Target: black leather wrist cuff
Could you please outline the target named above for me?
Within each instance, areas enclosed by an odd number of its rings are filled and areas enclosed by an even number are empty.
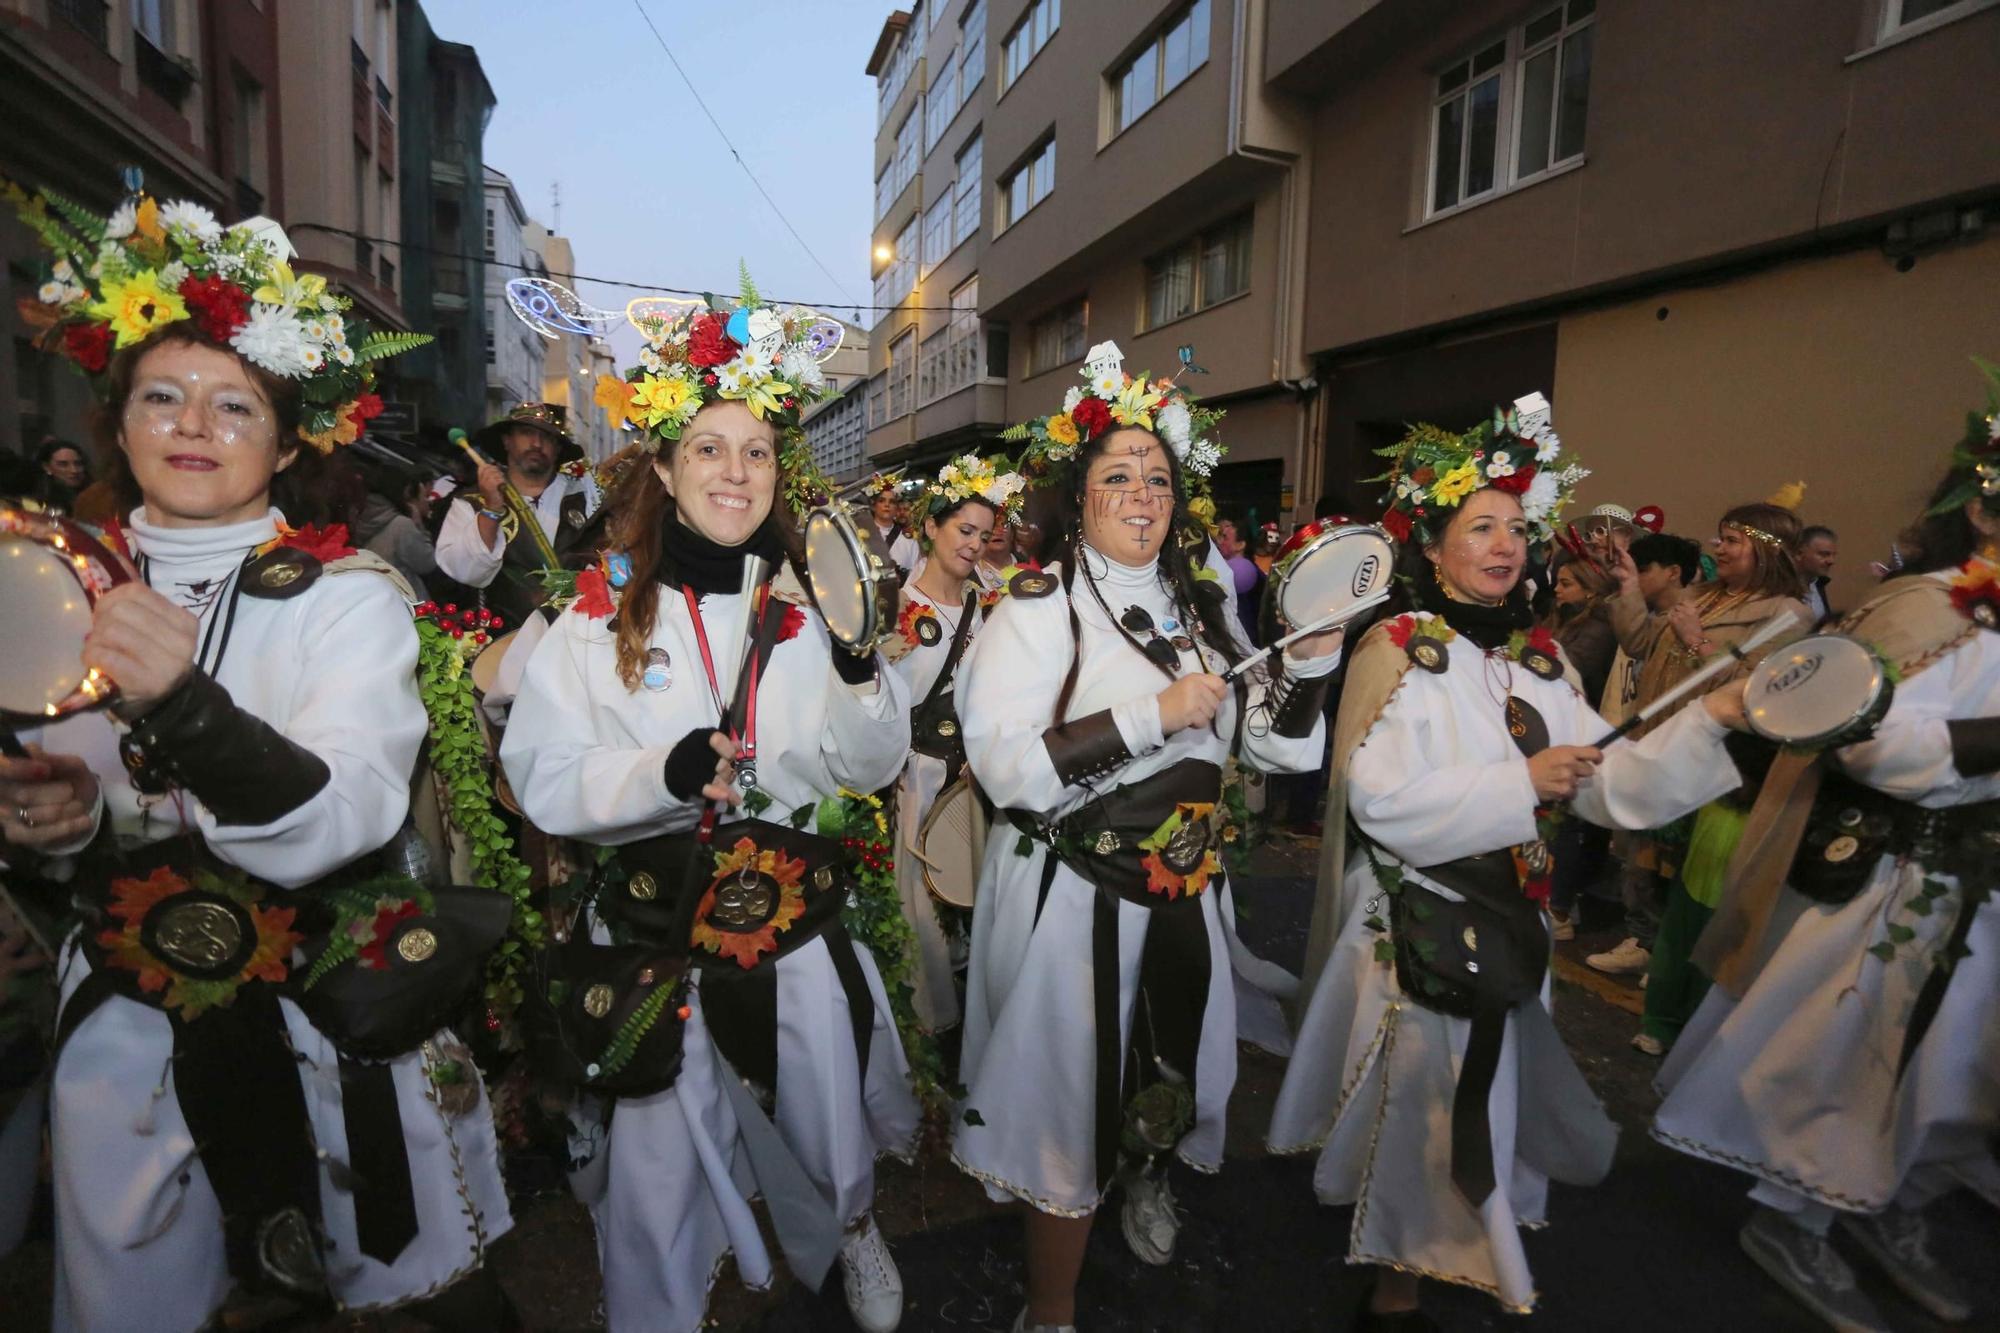
[[[1315,723],[1323,712],[1333,675],[1329,672],[1315,678],[1298,678],[1285,675],[1281,673],[1270,683],[1269,708],[1272,729],[1277,735],[1290,739],[1300,739],[1309,736]]]
[[[851,685],[865,685],[876,678],[876,655],[872,652],[864,656],[857,656],[835,644],[830,651],[835,674],[845,683]]]
[[[1978,777],[2000,772],[2000,716],[1949,720],[1947,726],[1952,748],[1954,767],[1962,777]]]
[[[1043,734],[1044,745],[1060,780],[1067,786],[1109,775],[1132,757],[1109,709],[1046,730]]]
[[[669,792],[679,800],[690,801],[699,795],[702,787],[714,779],[719,758],[712,747],[711,740],[717,733],[713,728],[698,728],[687,733],[670,751],[665,764],[665,782]]]
[[[122,749],[139,790],[158,790],[173,784],[195,796],[221,824],[254,826],[272,823],[312,799],[331,779],[327,763],[234,703],[227,690],[199,669],[161,703],[134,723]]]

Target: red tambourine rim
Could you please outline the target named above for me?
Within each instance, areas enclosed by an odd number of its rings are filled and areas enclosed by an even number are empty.
[[[106,591],[131,580],[127,567],[103,540],[81,524],[67,518],[0,502],[0,535],[20,538],[62,552],[89,604],[94,607]],[[110,702],[117,687],[107,678],[93,671],[79,687],[43,713],[21,713],[0,709],[0,717],[18,725],[43,723]]]
[[[1281,559],[1322,534],[1343,527],[1372,527],[1377,525],[1363,523],[1344,515],[1333,515],[1314,520],[1298,528],[1280,547],[1276,557]]]

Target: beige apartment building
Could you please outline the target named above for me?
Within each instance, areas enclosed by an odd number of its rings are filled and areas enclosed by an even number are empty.
[[[878,85],[876,304],[867,442],[871,459],[930,458],[1057,403],[1088,346],[1112,338],[1133,367],[1169,368],[1191,343],[1198,391],[1229,409],[1218,499],[1287,522],[1307,516],[1322,491],[1371,509],[1377,449],[1419,419],[1458,427],[1531,388],[1550,394],[1560,430],[1594,470],[1583,500],[1663,505],[1672,529],[1701,536],[1726,505],[1805,479],[1807,519],[1840,528],[1849,554],[1833,591],[1837,605],[1865,591],[1864,565],[1910,517],[1978,387],[1968,356],[2000,357],[2000,139],[1974,90],[2000,84],[2000,0],[1223,0],[928,0],[889,16],[868,69]]]

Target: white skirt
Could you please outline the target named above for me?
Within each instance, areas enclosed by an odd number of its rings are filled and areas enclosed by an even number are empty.
[[[1373,956],[1378,934],[1365,925],[1375,888],[1367,860],[1356,857],[1350,869],[1347,897],[1354,905],[1311,997],[1277,1101],[1267,1144],[1273,1153],[1319,1152],[1313,1186],[1322,1204],[1355,1206],[1347,1261],[1380,1265],[1482,1290],[1516,1313],[1531,1310],[1536,1296],[1518,1229],[1545,1221],[1548,1177],[1517,1158],[1515,1139],[1519,1100],[1516,1020],[1510,1015],[1487,1105],[1497,1186],[1477,1211],[1454,1186],[1451,1175],[1451,1109],[1472,1023],[1422,1007],[1402,993],[1393,966]]]
[[[1072,1217],[1090,1215],[1102,1201],[1095,1175],[1096,1040],[1093,980],[1093,905],[1097,890],[1065,866],[1058,866],[1038,922],[1035,909],[1046,846],[1038,843],[1027,858],[1016,855],[1017,836],[1010,827],[995,827],[975,906],[960,1073],[967,1095],[954,1119],[953,1160],[982,1183],[994,1200],[1022,1199],[1043,1212]],[[1231,896],[1226,884],[1201,898],[1209,945],[1210,978],[1195,1071],[1195,1124],[1175,1150],[1194,1169],[1211,1173],[1221,1168],[1227,1103],[1237,1074],[1237,986],[1231,963],[1236,954],[1273,984],[1292,980],[1278,969],[1257,963],[1233,938]],[[1150,910],[1124,900],[1119,902],[1121,1064],[1129,1039]],[[1276,1021],[1276,1001],[1265,994],[1259,1004]]]
[[[54,1329],[167,1333],[201,1326],[230,1291],[221,1214],[173,1089],[171,1027],[163,1012],[115,995],[81,1023],[61,1053],[51,1092],[57,1221]],[[433,1094],[428,1052],[420,1048],[391,1062],[420,1230],[392,1265],[359,1251],[352,1196],[336,1188],[325,1165],[319,1181],[328,1280],[336,1300],[348,1310],[390,1306],[432,1295],[482,1265],[487,1247],[512,1226],[483,1081],[476,1106],[459,1118],[445,1113]],[[337,1051],[290,1000],[279,1001],[297,1054],[313,1140],[328,1160],[348,1159]],[[90,972],[89,965],[73,945],[65,950],[62,992],[65,1002]]]
[[[2000,902],[1981,907],[1966,942],[1972,953],[1960,961],[1933,1022],[1900,1080],[1896,1070],[1911,1008],[1929,972],[1930,958],[1957,914],[1956,885],[1928,917],[1899,911],[1924,882],[1921,868],[1884,859],[1862,892],[1843,906],[1812,905],[1798,916],[1741,1002],[1713,987],[1661,1073],[1667,1096],[1655,1117],[1653,1136],[1672,1147],[1740,1170],[1843,1211],[1873,1212],[1889,1206],[1915,1167],[1975,1168],[1990,1155],[1990,1140],[2000,1122]],[[1912,926],[1918,934],[1886,963],[1866,951],[1885,938],[1890,921]]]
[[[612,1330],[689,1333],[703,1324],[709,1291],[724,1256],[733,1251],[744,1285],[760,1288],[771,1282],[772,1262],[748,1203],[758,1192],[722,1078],[729,1076],[710,1039],[697,993],[691,997],[679,1077],[666,1092],[616,1102],[604,1151],[571,1179],[596,1224],[608,1322]],[[910,1156],[921,1115],[875,960],[865,947],[855,947],[875,1010],[866,1083],[861,1081],[847,1001],[823,939],[816,939],[777,961],[777,1076],[775,1128],[844,1224],[868,1211],[874,1199],[874,1161],[881,1152]]]

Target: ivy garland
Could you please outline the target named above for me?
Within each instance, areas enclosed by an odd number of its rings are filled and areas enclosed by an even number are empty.
[[[507,893],[515,903],[507,935],[489,957],[485,990],[488,1028],[503,1032],[503,1044],[511,1045],[511,1020],[523,997],[521,974],[545,937],[544,919],[533,905],[529,867],[515,854],[513,841],[494,809],[494,791],[487,767],[487,745],[478,724],[468,662],[488,637],[470,611],[461,614],[455,606],[424,603],[417,608],[419,641],[418,686],[429,719],[432,767],[448,792],[447,818],[468,843],[474,884]]]

